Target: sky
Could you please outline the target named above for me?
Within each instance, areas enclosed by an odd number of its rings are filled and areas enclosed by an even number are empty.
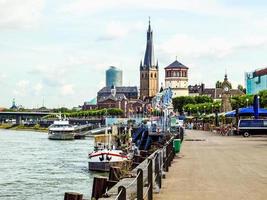
[[[145,0],[55,0],[0,0],[0,107],[10,107],[14,97],[17,104],[29,108],[41,107],[44,101],[46,107],[71,107],[80,105],[96,96],[97,91],[105,85],[105,71],[108,67],[113,65],[123,70],[123,85],[128,86],[139,86],[139,65],[144,56],[146,41],[146,35],[149,15],[151,19],[151,24],[153,31],[155,56],[159,63],[160,73],[160,82],[164,82],[164,67],[173,62],[177,56],[178,61],[189,67],[189,84],[196,84],[204,83],[208,87],[214,87],[216,80],[223,80],[226,71],[229,79],[235,87],[239,84],[244,84],[244,73],[253,70],[266,67],[267,39],[267,2],[263,0],[223,0]]]

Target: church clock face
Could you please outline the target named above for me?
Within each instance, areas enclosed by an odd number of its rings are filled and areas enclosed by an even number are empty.
[[[225,92],[228,92],[229,91],[229,87],[225,86],[224,89]]]

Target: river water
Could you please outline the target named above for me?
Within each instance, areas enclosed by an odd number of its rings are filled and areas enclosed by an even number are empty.
[[[67,191],[79,192],[84,194],[86,198],[90,198],[93,178],[96,174],[88,172],[88,167],[87,156],[89,151],[93,150],[94,139],[66,141],[57,141],[47,140],[47,133],[42,133],[26,131],[22,131],[0,130],[0,199],[3,200],[51,200],[60,200],[64,199],[64,193]]]

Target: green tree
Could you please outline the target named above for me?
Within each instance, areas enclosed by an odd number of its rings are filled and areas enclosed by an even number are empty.
[[[173,103],[174,109],[181,113],[183,111],[183,107],[187,104],[194,104],[196,103],[194,97],[186,96],[179,96],[181,97],[177,97],[173,98]]]
[[[240,83],[237,88],[241,91],[245,93],[246,93],[246,90]]]
[[[266,108],[267,106],[267,90],[263,90],[259,92],[260,100],[260,106],[264,108]]]
[[[213,102],[213,99],[210,97],[206,95],[201,95],[203,96],[195,96],[194,98],[196,103],[204,103]]]
[[[217,87],[215,88],[222,88],[222,82],[221,81],[217,81],[215,86]]]

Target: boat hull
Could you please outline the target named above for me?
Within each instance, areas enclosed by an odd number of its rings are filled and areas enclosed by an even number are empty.
[[[90,171],[97,171],[108,172],[110,171],[110,167],[120,166],[124,163],[122,162],[127,162],[125,161],[120,161],[118,162],[88,162],[88,167]]]
[[[54,134],[49,134],[48,137],[48,139],[53,140],[74,140],[74,134],[72,133],[52,133]]]
[[[110,167],[117,166],[123,166],[124,163],[127,162],[128,158],[126,155],[123,155],[121,150],[108,150],[106,149],[104,150],[92,152],[93,153],[89,154],[89,163],[88,161],[89,170],[94,171],[103,171],[108,172],[110,169]]]

